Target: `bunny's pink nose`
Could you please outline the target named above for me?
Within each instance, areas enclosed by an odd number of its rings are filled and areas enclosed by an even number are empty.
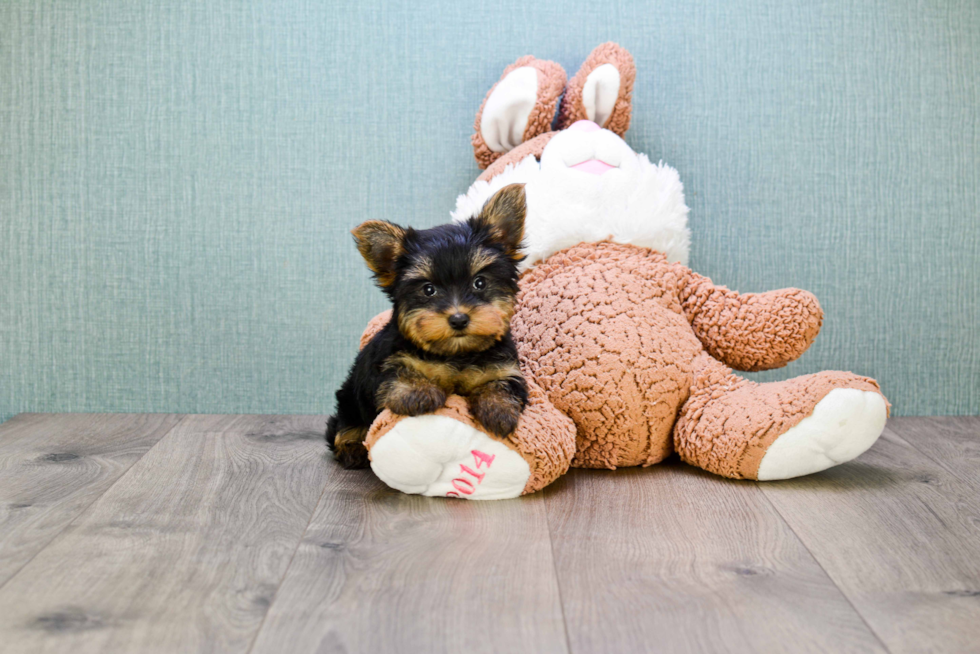
[[[599,125],[592,121],[586,120],[579,120],[573,124],[567,129],[571,131],[591,132],[602,129]]]

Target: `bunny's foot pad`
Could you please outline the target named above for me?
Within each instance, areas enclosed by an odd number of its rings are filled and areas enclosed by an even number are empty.
[[[472,427],[450,417],[439,415],[426,415],[401,419],[370,448],[371,469],[387,485],[404,493],[477,500],[507,499],[521,495],[530,477],[530,467],[521,455],[503,443]]]
[[[793,478],[821,471],[836,465],[852,460],[870,448],[882,432],[887,418],[887,404],[879,393],[850,388],[839,388],[831,391],[815,406],[812,414],[780,436],[770,445],[760,464],[757,478],[764,481]]]

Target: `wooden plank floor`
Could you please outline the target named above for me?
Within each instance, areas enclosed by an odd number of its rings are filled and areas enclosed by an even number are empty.
[[[799,480],[762,484],[721,479],[674,461],[647,469],[572,472],[544,492],[517,500],[475,503],[406,496],[386,488],[367,471],[341,471],[324,449],[320,416],[28,415],[0,424],[0,652],[568,652],[980,652],[980,418],[894,418],[877,444],[857,461]]]

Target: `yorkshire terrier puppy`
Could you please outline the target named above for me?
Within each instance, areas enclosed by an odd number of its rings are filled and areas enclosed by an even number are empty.
[[[528,399],[527,387],[519,369],[517,351],[510,334],[510,320],[514,311],[526,208],[523,184],[514,184],[500,189],[474,218],[419,231],[382,221],[366,221],[351,232],[378,285],[394,303],[391,321],[360,351],[343,385],[336,393],[337,407],[327,424],[326,441],[344,468],[367,468],[368,455],[364,442],[368,429],[383,408],[408,417],[432,412],[443,406],[449,393],[466,396],[472,417],[491,433],[503,437],[513,432]]]

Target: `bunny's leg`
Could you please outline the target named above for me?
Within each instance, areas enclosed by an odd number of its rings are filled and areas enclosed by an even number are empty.
[[[465,398],[450,395],[444,407],[431,414],[414,417],[403,417],[384,411],[373,424],[366,440],[373,471],[387,485],[404,493],[472,499],[506,499],[539,490],[566,472],[575,452],[575,427],[571,420],[552,405],[538,386],[529,380],[529,403],[521,415],[516,431],[506,438],[493,437],[470,416]]]
[[[874,380],[845,372],[823,372],[779,382],[759,384],[738,377],[727,367],[705,353],[696,361],[694,383],[690,397],[681,409],[674,431],[675,448],[684,461],[725,477],[766,480],[791,478],[813,473],[856,458],[873,444],[883,430],[889,406]]]

